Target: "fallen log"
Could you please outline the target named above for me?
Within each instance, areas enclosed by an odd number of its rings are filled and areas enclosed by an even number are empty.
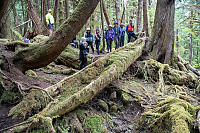
[[[91,64],[82,70],[69,77],[66,78],[54,85],[45,89],[51,96],[54,96],[58,94],[56,90],[59,90],[60,95],[58,96],[56,100],[49,103],[42,111],[38,113],[41,116],[47,117],[54,118],[54,116],[60,116],[69,112],[73,110],[80,105],[85,103],[90,100],[100,92],[108,85],[114,80],[120,77],[135,60],[142,55],[142,51],[145,44],[145,39],[143,38],[144,39],[139,39],[134,43],[130,43],[124,47],[120,48],[113,52],[106,55],[95,62]],[[19,106],[11,110],[10,115],[15,115],[18,113],[20,114],[17,109],[23,108],[23,106]],[[37,116],[33,116],[34,119]],[[15,129],[17,129],[16,126]]]

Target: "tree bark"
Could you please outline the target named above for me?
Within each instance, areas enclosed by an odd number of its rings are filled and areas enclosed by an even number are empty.
[[[103,34],[102,33],[103,37],[102,35],[103,44],[103,48],[101,50],[102,52],[105,51],[105,41],[104,37],[105,33],[104,23],[103,12],[103,8],[102,4],[103,6],[102,0],[100,0],[100,5],[101,19],[102,32]]]
[[[121,18],[121,22],[120,20],[121,23],[125,23],[125,2],[123,0],[123,10]]]
[[[43,21],[42,21],[45,25],[47,28],[46,22],[46,18],[45,18],[47,11],[47,5],[46,7],[47,3],[46,5],[46,0],[43,0],[43,13],[42,11],[43,15]]]
[[[59,0],[55,0],[53,13],[54,19],[54,21],[55,25],[54,23],[55,27],[55,31],[56,30],[57,24],[57,17],[59,4]]]
[[[158,61],[162,63],[170,63],[172,56],[174,52],[174,23],[175,5],[175,0],[161,0],[163,1],[158,1],[157,4],[155,16],[154,25],[152,33],[152,36],[149,47],[152,52],[153,57]]]
[[[193,37],[191,33],[189,35],[190,39],[189,48],[189,63],[191,64],[193,56]],[[193,21],[193,10],[191,10],[191,14],[190,25],[191,32],[192,32],[193,24],[192,19]]]
[[[102,2],[103,12],[108,26],[109,25],[111,24],[110,21],[107,11],[104,1],[105,0],[102,0]]]
[[[142,10],[143,0],[138,0],[138,7],[137,20],[137,26],[136,30],[137,32],[141,32],[142,28]]]
[[[25,1],[21,0],[21,3],[23,15],[23,20],[24,22],[28,21],[28,16],[25,12],[24,6],[24,2]],[[25,24],[24,27],[23,34],[22,34],[24,37],[27,31],[27,28],[28,24]]]
[[[64,9],[65,11],[64,6],[64,0],[59,0],[59,25],[61,25],[63,23],[64,19]]]
[[[148,23],[148,19],[147,8],[147,0],[143,0],[143,29],[146,34],[147,37],[149,37]]]
[[[7,15],[7,11],[9,3],[9,0],[1,0],[0,3],[0,38],[5,38],[6,36],[6,23],[7,17],[6,19]]]
[[[119,24],[120,22],[120,0],[115,0],[115,4],[116,16],[116,20]]]
[[[44,27],[43,23],[41,23],[40,19],[37,13],[34,8],[34,7],[31,2],[30,0],[26,0],[26,2],[28,6],[28,13],[32,20],[35,26],[35,30],[36,34],[43,34],[44,32]]]
[[[68,18],[70,14],[69,1],[70,0],[65,0],[65,19],[67,19]]]
[[[15,6],[15,4],[13,4],[12,7],[14,19],[15,27],[19,25],[17,12]],[[21,33],[21,29],[22,28],[18,27],[17,30],[20,34]]]
[[[16,53],[13,59],[14,64],[23,72],[30,69],[34,69],[38,68],[43,67],[54,61],[61,53],[69,43],[81,29],[95,9],[99,1],[100,0],[81,0],[75,11],[73,13],[60,27],[53,35],[50,39],[45,42],[42,42],[40,45],[26,49],[23,50]]]
[[[179,30],[177,28],[176,30],[176,47],[178,55],[179,53],[179,39],[178,34]]]

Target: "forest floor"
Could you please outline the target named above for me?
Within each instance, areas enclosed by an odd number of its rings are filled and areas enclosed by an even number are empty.
[[[183,132],[191,131],[193,133],[198,133],[196,126],[194,122],[196,118],[196,113],[199,108],[199,103],[200,99],[196,89],[198,85],[197,79],[192,73],[180,71],[170,67],[169,65],[163,64],[151,59],[144,60],[140,57],[122,75],[108,85],[97,95],[91,100],[84,104],[82,104],[74,110],[66,114],[59,116],[53,116],[53,126],[58,133],[140,133],[161,132],[160,129],[164,132],[169,132],[175,128],[179,129]],[[20,75],[17,72],[12,75],[6,74],[11,79],[17,83],[21,83],[24,78],[25,85],[34,85],[40,87],[41,89],[49,87],[79,71],[79,70],[52,62],[48,67],[26,71],[26,76]],[[10,109],[15,105],[20,102],[21,98],[8,99],[12,105],[1,100],[0,109],[0,131],[22,121],[20,118],[14,119],[8,116]],[[67,59],[67,63],[72,62],[78,58],[78,50],[75,51],[69,47],[63,57]],[[25,110],[26,114],[25,120],[30,116],[32,116],[42,110],[43,108],[41,104],[40,109],[35,112]],[[95,53],[93,57],[89,55],[90,64],[99,58],[107,54],[102,54],[98,57]],[[45,130],[36,127],[27,132],[39,133]],[[78,82],[77,79],[73,83],[67,82],[69,85],[66,90],[71,91],[69,88]],[[73,58],[66,58],[74,53],[75,53]],[[14,53],[10,52],[11,53],[2,53],[9,56]],[[34,99],[36,102],[40,102],[39,96],[38,99]],[[88,71],[84,71],[88,74],[93,74]],[[181,121],[181,124],[176,122]],[[78,86],[77,90],[80,90]]]
[[[129,103],[124,103],[122,99],[120,90],[111,84],[105,88],[100,94],[87,103],[79,107],[75,110],[67,115],[68,118],[66,120],[66,116],[61,116],[63,117],[58,119],[54,122],[55,126],[58,122],[57,130],[61,132],[61,130],[66,130],[66,129],[70,132],[76,129],[68,128],[73,125],[70,120],[75,115],[70,114],[76,113],[78,120],[81,124],[81,126],[85,132],[93,132],[95,131],[100,132],[121,133],[125,133],[138,132],[136,129],[138,119],[143,111],[143,107],[141,107],[139,103],[135,101],[129,101]],[[53,63],[48,66],[43,68],[38,69],[29,71],[26,75],[27,75],[34,80],[29,84],[34,84],[34,81],[37,81],[37,85],[40,85],[42,88],[50,86],[58,82],[67,76],[69,76],[72,74],[67,74],[69,75],[54,72],[50,69],[62,70],[66,70],[70,68],[63,65],[57,65]],[[9,111],[12,107],[16,105],[16,102],[14,105],[10,105],[6,104],[0,104],[0,131],[6,128],[11,127],[16,124],[22,122],[23,120],[19,118],[13,120],[12,117],[8,116]],[[66,128],[66,123],[64,124],[62,123],[64,120],[68,123]],[[63,124],[60,129],[61,123]],[[99,123],[103,123],[103,127],[101,124]],[[15,79],[16,80],[22,80],[20,79]],[[81,114],[82,116],[78,116]],[[80,118],[83,117],[83,119]]]

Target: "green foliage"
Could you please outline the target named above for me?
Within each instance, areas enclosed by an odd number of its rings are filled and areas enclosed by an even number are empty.
[[[90,118],[87,118],[85,122],[86,128],[93,133],[102,133],[103,132],[102,117],[97,115]]]
[[[178,42],[179,46],[178,49],[178,53],[187,61],[189,61],[189,47],[190,41],[189,34],[191,34],[192,35],[193,49],[192,66],[196,68],[200,69],[200,55],[199,57],[200,49],[200,43],[199,45],[200,40],[200,36],[199,27],[200,29],[199,20],[199,14],[198,16],[199,10],[197,1],[189,0],[184,0],[184,2],[180,1],[177,1],[176,4],[175,24],[175,29],[178,29],[178,37],[179,41]],[[177,42],[175,43],[177,44]],[[177,45],[175,46],[177,47]]]

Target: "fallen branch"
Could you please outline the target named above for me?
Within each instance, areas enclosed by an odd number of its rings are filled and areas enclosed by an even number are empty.
[[[178,55],[178,59],[182,62],[187,69],[192,71],[192,72],[198,76],[200,76],[200,72],[196,69],[193,67],[188,63],[181,57]]]

